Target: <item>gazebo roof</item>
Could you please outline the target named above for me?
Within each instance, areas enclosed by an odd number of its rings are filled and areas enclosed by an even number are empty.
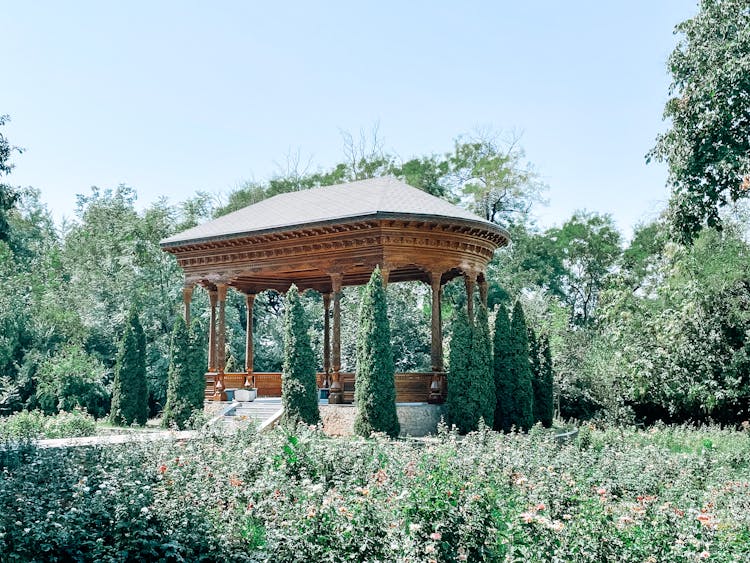
[[[396,218],[448,218],[480,226],[508,237],[503,229],[460,207],[411,186],[393,177],[381,177],[343,184],[321,187],[295,192],[280,194],[182,232],[161,241],[163,248],[288,230],[306,226],[345,222],[361,219]]]

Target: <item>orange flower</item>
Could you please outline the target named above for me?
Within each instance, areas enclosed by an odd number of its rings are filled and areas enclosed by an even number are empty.
[[[166,473],[167,469],[167,467],[165,464],[161,464],[158,469],[159,473],[163,474]]]

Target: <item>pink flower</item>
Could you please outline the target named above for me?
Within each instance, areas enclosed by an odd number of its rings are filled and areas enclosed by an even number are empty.
[[[430,534],[430,538],[435,541],[438,541],[442,539],[442,534],[439,532],[434,532]]]
[[[698,557],[701,559],[707,559],[710,557],[710,553],[709,552],[704,550],[704,551],[701,552]]]
[[[544,511],[546,507],[545,508],[545,504],[541,503],[540,503],[536,505],[536,510],[539,511]]]

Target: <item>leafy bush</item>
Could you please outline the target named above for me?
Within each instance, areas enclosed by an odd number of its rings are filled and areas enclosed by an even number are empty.
[[[46,415],[40,411],[21,411],[9,417],[0,420],[0,439],[11,440],[25,440],[47,438],[60,438],[81,437],[94,435],[96,431],[96,424],[94,418],[84,411],[77,409],[70,412],[61,412],[55,415]]]
[[[90,355],[78,344],[70,344],[54,355],[43,361],[38,370],[36,397],[40,408],[47,414],[53,414],[59,411],[71,411],[77,408],[84,409],[96,417],[104,416],[108,410],[109,396],[104,385],[105,369],[102,363]]]

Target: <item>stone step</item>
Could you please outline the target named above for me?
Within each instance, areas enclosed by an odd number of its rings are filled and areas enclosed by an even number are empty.
[[[265,409],[261,410],[242,409],[236,409],[233,415],[237,417],[243,417],[241,416],[252,417],[259,417],[266,418],[271,416],[281,409]]]

